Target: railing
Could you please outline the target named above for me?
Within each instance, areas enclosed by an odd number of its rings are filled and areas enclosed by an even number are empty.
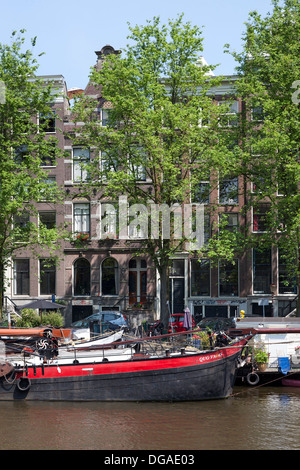
[[[287,305],[279,308],[278,315],[280,317],[285,317],[291,313],[296,307],[297,305],[298,295],[296,295],[294,299],[288,301]]]
[[[128,296],[124,296],[119,299],[115,302],[114,307],[119,306],[120,306],[121,310],[124,311],[132,311],[151,310],[155,309],[156,305],[156,299],[158,299],[154,296],[147,295],[143,295],[139,297]]]

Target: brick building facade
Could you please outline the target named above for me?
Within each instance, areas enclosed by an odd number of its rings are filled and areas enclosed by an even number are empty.
[[[64,78],[60,76],[48,76],[43,78],[54,82],[61,92],[52,105],[56,118],[48,132],[58,138],[58,145],[64,153],[64,157],[57,160],[55,165],[47,164],[49,172],[49,183],[53,179],[66,190],[64,203],[54,206],[45,202],[39,203],[39,217],[48,224],[67,225],[74,236],[74,241],[64,239],[56,250],[60,261],[58,266],[43,266],[43,259],[47,259],[47,252],[41,260],[24,251],[14,258],[11,269],[7,274],[8,279],[6,296],[20,308],[36,298],[65,300],[65,322],[67,326],[72,322],[103,309],[127,311],[135,321],[157,318],[159,314],[159,280],[151,258],[145,253],[135,254],[140,250],[138,241],[129,243],[115,238],[99,239],[99,224],[101,205],[97,191],[88,196],[84,192],[84,180],[83,155],[89,161],[90,153],[72,145],[72,134],[75,130],[69,109],[68,94],[71,98],[73,91],[68,91]],[[198,319],[208,316],[234,316],[242,309],[250,314],[282,316],[288,313],[290,303],[296,296],[292,285],[289,289],[280,282],[280,271],[284,275],[284,266],[280,265],[277,250],[258,256],[255,250],[246,253],[233,266],[220,262],[218,266],[210,266],[209,261],[200,262],[187,252],[179,253],[174,259],[170,274],[170,308],[172,312],[182,312],[185,306],[189,306],[193,315]],[[243,192],[237,189],[244,183],[237,179],[230,183],[232,191],[236,185],[236,196],[228,198],[227,186],[221,184],[202,201],[205,205],[215,201],[219,202],[219,216],[224,212],[229,215],[229,229],[234,229],[244,223],[241,209],[244,205]],[[83,92],[87,95],[94,97],[98,105],[99,120],[105,125],[106,107],[93,85],[89,83]],[[216,92],[216,99],[220,99],[233,91],[235,76],[224,77],[223,83]],[[100,67],[107,53],[119,53],[110,46],[106,46],[96,53],[97,59],[96,67]],[[252,213],[247,216],[251,218],[253,231],[259,231],[259,216]],[[240,112],[241,103],[237,101],[233,106],[233,112]],[[87,240],[77,238],[79,233],[89,233]],[[204,189],[210,182],[205,180],[201,184]]]

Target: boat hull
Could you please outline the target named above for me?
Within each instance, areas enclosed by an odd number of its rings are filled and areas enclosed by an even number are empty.
[[[216,351],[193,354],[185,354],[173,357],[132,359],[128,361],[63,365],[48,365],[44,367],[29,367],[15,378],[0,377],[0,400],[34,400],[57,401],[182,401],[220,399],[228,397],[232,392],[235,379],[237,360],[243,347],[235,347],[222,348]]]
[[[300,387],[300,380],[296,379],[291,379],[285,378],[281,380],[283,386],[292,387]]]

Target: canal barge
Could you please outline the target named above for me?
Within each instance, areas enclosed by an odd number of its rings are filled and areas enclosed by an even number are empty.
[[[124,341],[105,346],[105,353],[95,348],[93,357],[90,349],[87,358],[79,361],[77,357],[68,361],[56,354],[51,358],[35,361],[29,354],[23,364],[12,363],[7,362],[0,367],[0,400],[82,401],[181,401],[222,399],[231,395],[234,386],[238,362],[242,352],[252,334],[232,341],[226,346],[213,348],[205,351],[183,349],[175,352],[166,349],[162,352],[154,352],[142,353],[141,345],[153,342],[153,338],[135,339],[134,345]],[[120,351],[120,356],[109,357],[108,351]],[[130,348],[132,353],[121,356],[122,348]],[[164,337],[155,337],[155,342]],[[163,335],[168,337],[173,335]]]

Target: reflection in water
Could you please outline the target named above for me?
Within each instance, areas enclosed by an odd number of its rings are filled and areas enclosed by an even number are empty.
[[[299,426],[300,422],[300,390],[284,388],[251,388],[241,387],[235,390],[236,394],[229,399],[203,402],[169,403],[76,403],[60,402],[56,403],[46,402],[0,402],[1,423],[0,432],[0,449],[39,449],[72,450],[76,449],[127,450],[167,450],[238,449],[282,449],[291,450],[300,448]]]

